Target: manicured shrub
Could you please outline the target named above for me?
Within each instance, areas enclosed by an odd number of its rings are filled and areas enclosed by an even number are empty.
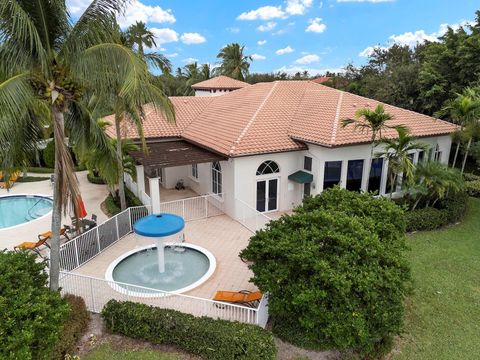
[[[476,180],[470,181],[465,181],[465,185],[466,191],[468,194],[469,195],[475,197],[480,197],[480,179]]]
[[[206,317],[197,317],[176,311],[130,302],[119,302],[111,299],[105,306],[102,312],[102,316],[108,329],[115,333],[159,344],[173,345],[192,354],[198,355],[204,358],[215,360],[241,359],[250,360],[261,359],[265,360],[275,359],[276,349],[272,333],[257,326],[222,320],[216,320]]]
[[[95,175],[89,172],[87,175],[87,178],[90,183],[97,184],[106,184],[105,180],[99,176],[95,176]]]
[[[18,177],[17,182],[25,183],[30,182],[32,182],[45,181],[50,179],[49,177],[41,176],[43,177],[33,176],[23,176],[19,178]]]
[[[120,200],[118,194],[118,190],[116,191],[116,195],[114,198],[111,193],[107,197],[104,203],[107,211],[111,217],[121,212],[121,207]],[[125,191],[127,207],[143,206],[142,202],[127,188],[125,186]]]
[[[53,168],[39,167],[29,167],[25,170],[28,172],[33,173],[43,173],[47,174],[54,173],[54,169]]]
[[[254,274],[253,281],[261,291],[270,293],[269,312],[273,322],[273,332],[283,339],[303,347],[316,348],[356,349],[363,354],[371,354],[390,342],[391,337],[401,332],[404,311],[403,304],[409,288],[410,271],[405,256],[405,223],[403,210],[388,199],[374,197],[370,194],[361,194],[335,188],[324,191],[321,195],[305,200],[303,205],[296,209],[293,215],[283,217],[270,223],[265,230],[258,231],[251,239],[246,249],[241,252],[241,257],[252,262],[251,268]]]
[[[47,145],[43,151],[43,160],[47,168],[54,168],[55,162],[55,144],[54,140],[51,140]]]
[[[52,359],[52,355],[61,336],[64,322],[69,312],[69,304],[63,300],[58,292],[50,291],[47,285],[47,276],[45,272],[46,262],[37,262],[37,256],[21,252],[14,252],[0,251],[0,359]]]
[[[52,355],[52,359],[64,360],[67,354],[72,354],[75,350],[75,346],[80,338],[86,331],[90,319],[90,315],[82,298],[68,293],[64,298],[68,303],[70,307],[69,315],[64,324],[61,339],[57,344],[54,354]]]
[[[441,200],[435,204],[435,207],[429,207],[406,211],[405,215],[407,223],[406,228],[406,232],[434,230],[460,221],[464,216],[467,210],[468,196],[466,193],[461,192]]]

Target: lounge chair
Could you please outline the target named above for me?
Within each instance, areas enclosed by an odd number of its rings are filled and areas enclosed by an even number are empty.
[[[253,292],[246,290],[242,290],[238,292],[226,291],[217,291],[214,296],[212,300],[232,303],[240,304],[252,307],[256,307],[261,299],[263,295],[260,291]]]
[[[40,256],[41,256],[40,251],[40,247],[44,245],[49,248],[51,247],[47,244],[47,240],[51,237],[46,237],[36,242],[24,242],[15,246],[14,249],[15,251],[26,250],[31,250],[38,254]]]
[[[5,181],[4,174],[0,172],[0,178],[3,178],[3,181],[0,182],[0,188],[4,189],[8,189],[11,188],[18,179],[21,173],[19,172],[21,171],[17,171],[13,173],[8,180],[9,181]]]
[[[52,233],[49,229],[49,231],[42,233],[38,235],[38,239],[41,240],[45,239],[47,240],[51,238],[52,234]],[[60,232],[60,236],[63,236],[69,240],[69,238],[67,234],[67,227],[63,227],[65,228],[61,228]]]

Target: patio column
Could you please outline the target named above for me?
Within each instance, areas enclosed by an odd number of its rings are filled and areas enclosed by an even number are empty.
[[[136,165],[137,183],[137,188],[138,194],[140,194],[145,191],[144,172],[144,166],[142,165]]]
[[[152,214],[160,214],[161,210],[160,209],[160,194],[159,177],[154,177],[156,178],[149,178],[150,195],[152,204]]]

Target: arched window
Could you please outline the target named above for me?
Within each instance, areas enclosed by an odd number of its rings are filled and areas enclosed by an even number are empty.
[[[220,196],[222,195],[222,171],[220,163],[218,161],[212,163],[212,192]]]
[[[279,168],[278,164],[274,161],[269,160],[264,162],[257,168],[256,174],[257,176],[262,175],[277,173],[279,173]]]

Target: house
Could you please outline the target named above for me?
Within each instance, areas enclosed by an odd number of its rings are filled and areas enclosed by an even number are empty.
[[[337,184],[352,191],[369,190],[385,194],[389,192],[388,165],[384,159],[370,159],[370,133],[357,131],[352,127],[342,128],[341,119],[354,117],[356,110],[366,107],[374,109],[379,102],[308,81],[277,81],[240,87],[235,90],[231,87],[220,96],[171,97],[176,113],[176,124],[170,123],[150,106],[145,106],[144,132],[149,148],[148,155],[140,151],[132,154],[137,162],[137,185],[128,179],[127,183],[147,203],[151,202],[154,210],[159,208],[162,187],[171,189],[180,181],[199,195],[215,193],[229,216],[237,217],[241,207],[264,213],[290,210],[301,202],[304,196],[317,194]],[[412,133],[431,146],[429,153],[415,152],[411,155],[414,162],[429,157],[447,164],[451,145],[450,134],[456,130],[456,125],[386,104],[384,109],[395,116],[390,125],[402,124],[408,126]],[[225,80],[216,78],[197,84],[196,90],[210,91]],[[135,127],[127,125],[122,131],[127,138],[139,139]],[[395,136],[395,130],[389,129],[382,134],[387,137]],[[368,175],[366,161],[372,161],[372,171]]]
[[[311,79],[311,81],[318,84],[322,84],[328,82],[332,79],[332,77],[326,76],[321,76],[313,79]]]

